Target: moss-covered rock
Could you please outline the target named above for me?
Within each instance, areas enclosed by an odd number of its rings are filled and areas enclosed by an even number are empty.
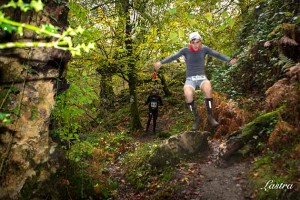
[[[279,118],[279,109],[268,113],[263,114],[254,119],[253,121],[247,124],[239,131],[237,131],[231,134],[228,139],[226,143],[226,149],[221,157],[224,159],[228,159],[229,157],[240,149],[247,145],[247,152],[250,152],[249,148],[254,149],[259,141],[266,140],[271,132],[272,132]],[[251,147],[249,147],[249,144],[251,144]]]
[[[203,153],[207,149],[208,145],[207,137],[209,136],[209,132],[188,131],[183,133],[174,135],[167,139],[163,141],[161,145],[157,147],[151,156],[149,161],[152,166],[159,167],[163,167],[167,165],[173,165],[179,162],[181,158],[185,158],[184,157]]]

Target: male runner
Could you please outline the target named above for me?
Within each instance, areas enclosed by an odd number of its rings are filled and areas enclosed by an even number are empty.
[[[156,123],[158,116],[159,106],[163,105],[162,99],[161,98],[158,93],[157,89],[153,89],[150,95],[149,95],[145,104],[146,106],[148,103],[149,107],[148,118],[146,129],[146,131],[147,133],[152,119],[153,117],[153,132],[155,135],[156,131]]]
[[[194,32],[189,35],[189,46],[183,48],[177,53],[160,61],[159,61],[154,64],[155,70],[157,70],[164,64],[169,63],[177,59],[182,56],[186,57],[185,58],[186,68],[186,79],[184,87],[184,92],[185,100],[190,109],[194,115],[194,119],[193,130],[199,129],[199,122],[200,118],[195,105],[193,98],[196,89],[199,87],[204,94],[208,121],[212,127],[218,126],[218,122],[213,118],[212,113],[212,103],[213,103],[211,82],[207,79],[204,66],[205,60],[205,56],[209,55],[219,59],[230,63],[231,64],[235,64],[237,60],[236,59],[232,59],[209,48],[201,43],[201,37],[198,32]]]

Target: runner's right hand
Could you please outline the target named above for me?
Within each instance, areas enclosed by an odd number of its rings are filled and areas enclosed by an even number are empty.
[[[157,70],[162,66],[162,63],[159,61],[154,64],[154,69]]]

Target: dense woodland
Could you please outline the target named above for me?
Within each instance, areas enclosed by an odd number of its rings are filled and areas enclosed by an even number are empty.
[[[300,0],[138,0],[31,0],[0,1],[0,199],[183,199],[300,199],[300,13]],[[210,127],[204,116],[199,131],[190,132],[193,119],[185,103],[182,89],[185,79],[185,64],[183,59],[164,65],[158,72],[158,82],[153,81],[153,63],[175,53],[189,43],[188,34],[196,31],[200,33],[204,44],[221,53],[238,60],[237,64],[231,65],[211,57],[206,58],[206,72],[213,85],[214,114],[220,125],[215,128]],[[197,137],[201,134],[208,138],[208,148],[192,155],[175,155],[161,156],[161,145],[172,138],[188,135]],[[145,102],[153,87],[157,87],[164,104],[160,107],[156,134],[145,131],[148,109]],[[202,92],[196,92],[196,103],[201,117],[206,115]],[[222,185],[223,180],[235,181],[232,190],[225,190],[217,185],[207,187],[211,183]],[[209,172],[222,174],[215,181],[207,179]],[[234,166],[245,166],[241,172]]]

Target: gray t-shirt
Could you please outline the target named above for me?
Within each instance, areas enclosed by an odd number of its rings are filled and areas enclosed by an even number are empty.
[[[186,68],[187,66],[186,73],[186,77],[194,76],[199,75],[205,75],[205,71],[204,67],[205,57],[207,55],[209,55],[224,61],[229,62],[230,58],[213,50],[208,47],[204,45],[203,44],[201,50],[197,52],[193,52],[187,47],[182,48],[179,52],[164,59],[160,62],[163,64],[169,63],[177,59],[183,55],[185,58]]]

